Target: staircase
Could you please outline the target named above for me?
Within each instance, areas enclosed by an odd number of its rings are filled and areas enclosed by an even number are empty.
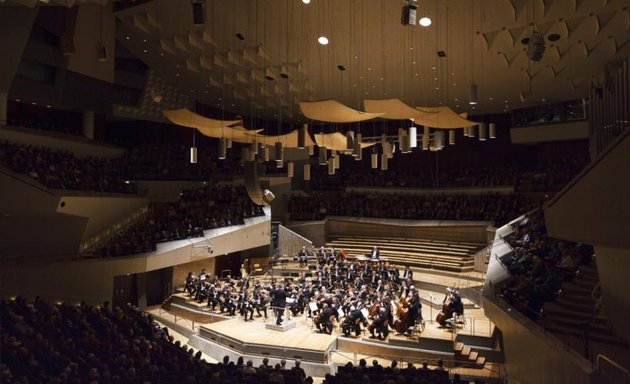
[[[582,354],[587,355],[588,351],[585,346],[585,340],[606,346],[628,348],[628,342],[616,336],[612,329],[604,312],[600,310],[600,303],[596,294],[599,282],[598,273],[595,261],[588,265],[582,266],[573,281],[563,284],[559,297],[555,302],[546,303],[542,311],[544,328],[556,335],[559,339],[568,344]]]
[[[480,355],[479,351],[476,350],[472,347],[467,345],[460,341],[454,343],[454,357],[455,361],[461,363],[458,365],[464,365],[469,368],[482,369],[485,367],[486,357]]]

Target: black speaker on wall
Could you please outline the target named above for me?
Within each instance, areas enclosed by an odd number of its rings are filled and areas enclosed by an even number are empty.
[[[205,24],[205,0],[191,0],[192,9],[193,23],[195,25],[200,26]]]

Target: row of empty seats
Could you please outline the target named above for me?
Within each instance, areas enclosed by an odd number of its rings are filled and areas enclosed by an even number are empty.
[[[412,267],[429,268],[458,272],[469,272],[473,270],[474,264],[473,255],[482,248],[483,244],[424,239],[406,238],[349,236],[339,236],[329,241],[325,246],[345,250],[350,258],[368,255],[374,246],[379,247],[381,258],[397,264],[408,265]]]

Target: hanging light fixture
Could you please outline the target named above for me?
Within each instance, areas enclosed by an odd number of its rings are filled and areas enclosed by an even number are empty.
[[[275,161],[280,163],[281,165],[283,161],[283,147],[281,142],[279,141],[275,143],[275,152],[274,157]],[[282,166],[278,167],[281,168],[281,167]]]
[[[409,129],[409,134],[408,132],[409,138],[410,148],[412,148],[412,149],[417,147],[417,127],[413,126],[412,125]]]
[[[319,148],[319,164],[322,165],[326,165],[327,163],[327,151],[326,147],[322,147],[324,146],[320,147]]]
[[[266,162],[270,160],[270,148],[269,146],[265,146],[264,149],[264,161]]]
[[[287,164],[287,177],[292,178],[294,177],[294,163],[291,161],[290,160]]]
[[[333,175],[335,174],[335,170],[334,157],[333,159],[332,157],[327,160],[328,171],[328,175]]]
[[[433,143],[436,150],[442,150],[444,147],[444,139],[445,135],[443,130],[436,130],[434,133],[434,143]]]
[[[464,127],[463,134],[464,137],[468,137],[469,135],[469,127]]]
[[[470,126],[469,128],[468,137],[473,138],[475,137],[475,127],[477,126]]]
[[[362,158],[361,148],[362,134],[358,133],[357,133],[355,138],[354,143],[352,150],[352,155],[355,159],[356,160],[360,160],[361,156]],[[359,159],[356,158],[359,157]]]
[[[194,146],[190,148],[190,163],[195,164],[197,163],[197,147]]]
[[[305,163],[307,164],[304,164],[303,173],[303,177],[304,181],[308,181],[311,180],[311,166],[309,163]]]
[[[479,126],[479,141],[486,141],[487,126],[486,123],[480,123]]]
[[[378,169],[378,154],[376,150],[376,148],[374,145],[373,150],[371,156],[371,168],[374,169]]]
[[[354,145],[354,141],[355,139],[354,134],[355,136],[354,131],[350,130],[346,132],[346,149],[349,150],[353,149]]]
[[[226,138],[226,147],[227,149],[231,149],[232,148],[232,144],[233,144],[232,140],[228,138],[227,140]]]
[[[308,147],[308,154],[309,156],[313,156],[314,155],[314,151],[315,147],[316,146],[312,145]]]
[[[250,144],[250,152],[251,152],[253,156],[258,155],[258,151],[259,149],[258,144],[255,139]]]
[[[473,83],[472,85],[471,83],[470,91],[469,104],[472,105],[476,105],[478,102],[478,98],[477,100],[478,94],[478,92],[477,85]]]
[[[227,150],[227,140],[225,137],[221,137],[219,140],[219,149],[218,158],[222,160],[226,158]]]
[[[454,145],[455,143],[455,130],[449,130],[449,145]]]
[[[430,130],[428,126],[424,126],[424,129],[422,139],[422,150],[429,150],[430,134]]]
[[[381,156],[381,170],[383,171],[387,171],[388,169],[388,158],[387,154],[383,153]]]
[[[494,123],[489,123],[489,138],[491,139],[495,139],[496,137],[496,124]]]
[[[308,124],[304,123],[306,124],[303,124],[302,129],[298,130],[297,144],[297,148],[301,149],[305,148],[306,134],[308,128]]]

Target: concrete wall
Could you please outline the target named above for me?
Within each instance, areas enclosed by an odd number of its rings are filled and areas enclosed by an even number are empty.
[[[516,311],[502,306],[491,297],[484,295],[484,311],[487,317],[503,332],[503,347],[506,358],[505,368],[508,382],[516,382],[524,384],[553,384],[560,383],[583,384],[591,384],[595,382],[592,378],[593,374],[590,362],[571,350],[564,348],[560,342],[549,335],[542,332],[539,327]]]
[[[35,263],[7,265],[0,269],[0,296],[7,297],[19,294],[27,296],[39,296],[53,300],[58,299],[70,301],[84,301],[94,303],[101,303],[106,300],[112,302],[114,277],[142,273],[190,263],[201,263],[196,265],[214,265],[208,259],[224,254],[228,254],[269,244],[269,231],[270,221],[269,216],[246,219],[245,225],[222,228],[205,232],[206,238],[200,238],[161,243],[155,252],[124,258],[86,260],[51,263]],[[208,253],[208,241],[213,245],[213,253]]]
[[[85,227],[82,234],[82,240],[85,240],[100,233],[126,217],[137,211],[141,208],[148,205],[149,201],[147,198],[116,196],[112,197],[104,196],[62,196],[55,212],[86,218],[87,220]]]
[[[619,249],[595,246],[595,250],[597,266],[599,274],[605,313],[617,335],[630,341],[630,329],[627,325],[628,315],[630,308],[630,297],[628,294],[628,279],[627,274],[630,269],[630,249]]]
[[[588,120],[574,122],[539,125],[524,127],[510,128],[511,142],[517,144],[532,144],[541,142],[562,141],[584,139],[588,139],[589,135],[589,129]]]
[[[630,163],[630,134],[626,134],[609,151],[596,161],[550,201],[545,208],[545,217],[548,234],[552,237],[608,247],[630,249],[630,205],[628,199],[630,188],[630,173],[627,168]]]

